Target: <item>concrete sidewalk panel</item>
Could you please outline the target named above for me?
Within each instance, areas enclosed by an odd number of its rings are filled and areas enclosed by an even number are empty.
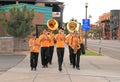
[[[61,74],[40,74],[36,77],[35,82],[71,82],[68,76],[69,75]]]
[[[3,74],[0,76],[0,82],[11,82],[9,81],[13,82],[11,81],[17,81],[15,82],[26,79],[33,79],[36,74],[37,73],[31,73],[33,72],[27,73],[21,72],[23,73],[17,72],[7,72]],[[22,82],[23,81],[21,81],[21,82]]]
[[[108,82],[105,78],[101,77],[95,77],[85,76],[81,76],[71,75],[71,79],[72,81],[70,82]]]

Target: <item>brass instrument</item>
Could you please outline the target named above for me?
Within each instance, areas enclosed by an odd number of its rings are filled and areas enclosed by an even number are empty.
[[[54,30],[58,29],[58,23],[55,19],[51,19],[47,21],[47,25],[49,29],[53,31]]]
[[[79,24],[76,21],[73,20],[67,23],[67,28],[69,32],[74,32],[79,30]],[[75,54],[77,53],[78,49],[80,49],[80,44],[78,44],[78,41],[75,41],[75,47],[74,47],[74,52],[73,52]],[[70,41],[73,42],[73,41]],[[73,38],[74,38],[74,37]],[[71,39],[72,40],[72,39]]]
[[[48,31],[47,36],[48,38],[51,43],[51,33],[49,32]]]
[[[58,29],[58,22],[54,19],[49,19],[47,22],[47,26],[50,31],[54,31],[54,30]],[[52,33],[50,32],[49,31],[47,35],[49,39],[49,41],[51,41],[51,37]]]
[[[67,23],[67,28],[69,32],[72,32],[80,30],[79,29],[79,24],[78,23],[74,21],[71,21]]]
[[[75,55],[80,48],[80,46],[76,40],[76,45],[75,46],[73,54],[74,53]]]

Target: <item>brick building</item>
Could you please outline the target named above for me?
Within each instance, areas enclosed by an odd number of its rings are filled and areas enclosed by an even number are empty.
[[[102,37],[105,39],[120,39],[120,10],[110,10],[110,12],[106,13],[102,14],[104,15],[99,16],[99,24],[103,31]]]
[[[33,20],[33,24],[35,25],[37,24],[42,25],[46,25],[47,21],[48,20],[52,18],[56,19],[58,21],[59,25],[59,27],[62,27],[63,13],[63,9],[64,7],[63,2],[59,2],[55,0],[0,0],[0,12],[3,12],[2,9],[3,6],[5,9],[6,17],[10,16],[9,15],[8,10],[9,12],[9,7],[13,6],[17,6],[21,7],[23,4],[27,4],[28,6],[28,8],[34,8],[35,12],[35,16]],[[4,19],[1,13],[0,16],[0,36],[7,36],[7,34],[5,30],[4,21]]]
[[[111,10],[110,13],[110,27],[112,30],[112,35],[113,39],[120,39],[120,10]]]
[[[102,38],[104,39],[108,39],[112,38],[112,34],[110,26],[110,13],[108,12],[109,13],[105,13],[100,16],[99,17],[99,26],[101,27],[102,31]]]

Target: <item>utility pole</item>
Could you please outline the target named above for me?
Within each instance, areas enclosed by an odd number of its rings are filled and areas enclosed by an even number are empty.
[[[87,31],[85,31],[85,49],[87,49]],[[88,3],[85,3],[85,10],[86,8],[85,15],[86,20],[87,18],[87,13]]]

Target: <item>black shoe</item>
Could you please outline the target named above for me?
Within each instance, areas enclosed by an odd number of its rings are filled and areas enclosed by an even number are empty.
[[[33,69],[33,67],[31,67],[31,72]]]
[[[50,61],[49,64],[52,64]]]
[[[62,68],[57,69],[61,72],[62,70]]]
[[[73,66],[73,70],[75,67],[76,66]]]
[[[42,68],[45,68],[45,65],[43,65]]]
[[[36,67],[34,69],[36,72]]]
[[[78,67],[75,68],[78,70],[80,70],[80,68]]]
[[[48,68],[48,65],[45,65],[46,68]]]

